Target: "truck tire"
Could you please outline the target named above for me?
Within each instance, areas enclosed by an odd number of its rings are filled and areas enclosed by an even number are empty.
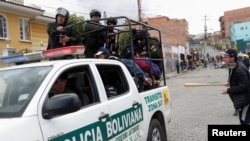
[[[167,141],[166,137],[164,133],[164,130],[163,130],[161,125],[159,121],[160,120],[154,119],[152,119],[150,123],[150,127],[149,128],[147,141]]]
[[[152,119],[150,123],[148,133],[148,137],[147,141],[167,141],[167,139],[165,135],[161,125],[159,121],[160,120],[155,119]]]

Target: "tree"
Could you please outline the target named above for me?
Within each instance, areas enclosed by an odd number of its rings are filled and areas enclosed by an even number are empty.
[[[124,27],[123,31],[125,32],[120,33],[119,36],[118,43],[119,47],[119,51],[120,51],[129,44],[129,31],[128,27]]]
[[[83,39],[82,34],[84,33],[85,25],[85,18],[82,16],[78,16],[75,14],[71,14],[69,18],[69,22],[68,20],[69,25],[72,25],[72,28],[75,30],[76,34],[76,36],[80,39],[75,43],[74,44],[80,45],[78,44],[82,44]]]

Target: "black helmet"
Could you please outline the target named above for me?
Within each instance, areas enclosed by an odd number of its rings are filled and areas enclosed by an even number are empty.
[[[63,15],[65,17],[66,21],[69,19],[69,11],[67,9],[60,7],[56,9],[56,19],[58,15]]]
[[[145,30],[139,30],[138,29],[137,34],[139,40],[142,39],[148,39],[146,38],[150,36],[148,32]]]
[[[98,16],[101,17],[101,12],[100,11],[96,9],[92,9],[90,13],[90,17],[94,16]]]
[[[117,24],[117,19],[111,17],[111,19],[110,17],[107,21],[107,24],[112,23],[115,25]]]

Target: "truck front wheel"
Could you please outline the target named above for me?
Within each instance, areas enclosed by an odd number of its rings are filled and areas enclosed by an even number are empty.
[[[152,119],[150,123],[149,131],[148,133],[148,137],[147,141],[166,141],[166,137],[163,131],[162,127],[160,123],[157,119]]]

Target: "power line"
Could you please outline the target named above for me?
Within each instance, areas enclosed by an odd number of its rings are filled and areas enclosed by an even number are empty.
[[[55,10],[59,7],[56,7],[48,6],[48,4],[44,2],[41,2],[40,0],[39,5],[35,4],[36,5],[41,7],[45,9],[47,11],[45,12],[57,11]],[[71,7],[70,12],[77,13],[77,15],[81,15],[81,16],[85,15],[89,15],[89,13],[81,12],[80,12],[76,10],[73,10]],[[67,1],[68,2],[63,2],[66,3],[72,6],[73,5],[74,6],[81,7],[81,8],[85,6],[81,5],[75,4],[71,2],[71,3]],[[34,3],[31,3],[27,2],[24,4],[29,5],[34,5]]]
[[[207,22],[206,24],[207,20],[208,20],[206,14],[204,17],[205,21],[204,19],[205,22],[204,27],[204,34],[205,32],[204,37],[205,41],[207,38]]]
[[[141,1],[139,0],[137,0],[138,10],[138,21],[141,22]]]

